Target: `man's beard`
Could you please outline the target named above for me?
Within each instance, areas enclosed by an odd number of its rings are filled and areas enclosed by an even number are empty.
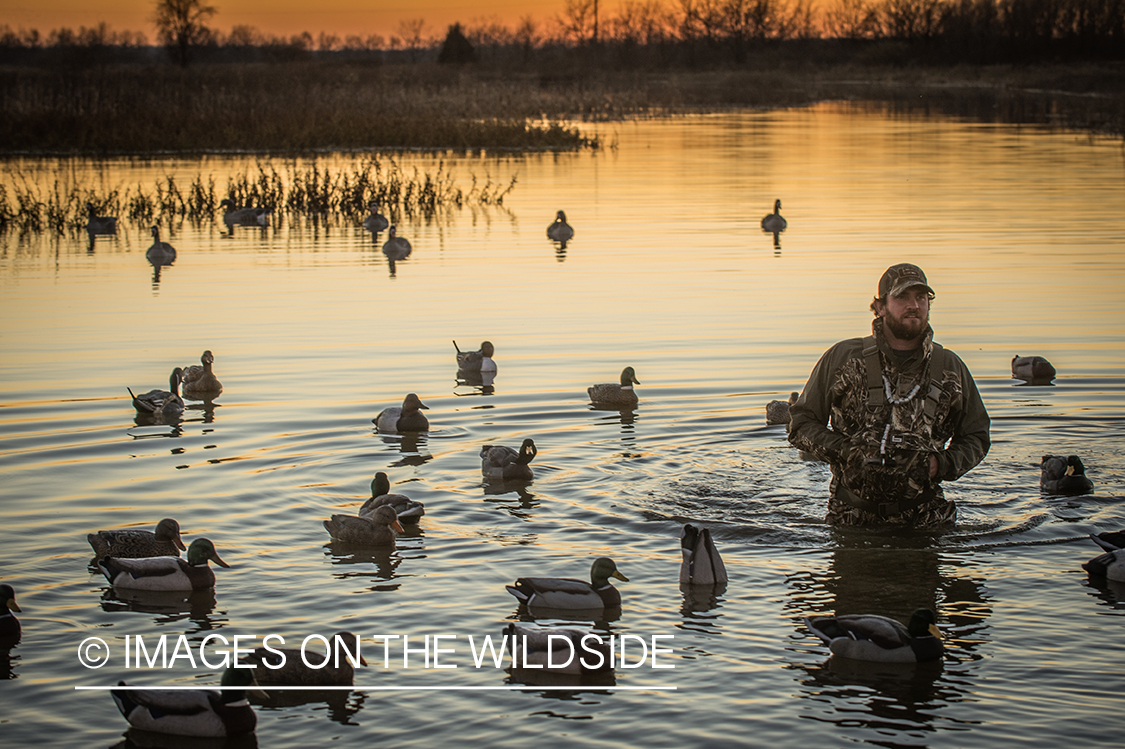
[[[928,326],[928,315],[925,317],[914,316],[916,317],[905,316],[902,318],[894,318],[888,313],[883,317],[884,323],[893,335],[900,340],[908,341],[919,340],[925,333]],[[910,323],[916,320],[920,322],[916,330],[909,327]]]

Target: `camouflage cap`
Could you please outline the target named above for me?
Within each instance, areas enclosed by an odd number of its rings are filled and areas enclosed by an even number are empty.
[[[922,286],[931,294],[936,294],[928,284],[925,274],[918,266],[908,263],[901,263],[892,266],[885,271],[879,282],[878,290],[880,299],[884,299],[888,296],[899,296],[908,289],[915,286]]]

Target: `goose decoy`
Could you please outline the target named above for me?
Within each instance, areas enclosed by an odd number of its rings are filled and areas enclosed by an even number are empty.
[[[908,627],[890,618],[877,615],[854,615],[810,617],[805,619],[807,627],[828,645],[832,655],[859,660],[889,663],[914,663],[940,660],[944,651],[940,633],[936,626],[936,616],[931,609],[918,609],[912,614]]]
[[[1082,568],[1087,571],[1088,575],[1118,582],[1125,582],[1125,549],[1116,549],[1097,556],[1087,562],[1082,564]]]
[[[620,592],[610,584],[609,578],[629,581],[617,568],[613,560],[605,556],[594,560],[591,567],[590,582],[569,578],[525,577],[517,579],[514,585],[509,585],[505,588],[523,604],[530,608],[537,607],[564,610],[590,610],[619,608],[621,604]]]
[[[1093,483],[1085,474],[1084,464],[1078,456],[1072,455],[1066,457],[1050,455],[1043,455],[1041,462],[1041,490],[1049,494],[1074,495],[1090,493],[1093,489]]]
[[[108,557],[131,559],[154,557],[179,557],[181,551],[186,549],[181,538],[180,526],[174,518],[164,518],[156,525],[155,532],[141,529],[104,530],[88,534],[87,538],[98,560]]]
[[[193,365],[183,368],[183,394],[191,397],[202,398],[215,398],[222,392],[222,385],[213,372],[214,356],[210,350],[205,350],[200,359],[202,365]]]
[[[1095,534],[1090,534],[1090,538],[1100,547],[1106,551],[1115,551],[1119,549],[1125,548],[1125,530],[1119,530],[1117,531],[1108,531]]]
[[[380,506],[389,506],[395,510],[399,522],[415,522],[425,513],[423,504],[410,498],[404,494],[390,493],[390,487],[389,478],[385,472],[377,472],[371,483],[371,489],[372,495],[359,510],[358,515],[362,517],[371,517]]]
[[[371,201],[368,205],[369,211],[369,215],[365,217],[363,224],[364,228],[373,234],[377,234],[387,229],[389,225],[388,219],[383,215],[378,212],[379,205],[377,201]]]
[[[728,575],[720,555],[712,540],[710,532],[707,528],[698,528],[690,524],[685,524],[681,534],[681,543],[682,561],[680,570],[679,581],[685,583],[711,585],[728,581]]]
[[[177,366],[171,373],[169,381],[169,391],[155,389],[137,396],[127,387],[128,391],[132,397],[135,409],[138,413],[153,415],[176,416],[181,415],[184,409],[183,401],[179,393],[179,388],[183,375],[183,370]]]
[[[566,214],[563,210],[557,211],[555,220],[549,225],[546,232],[549,239],[566,244],[574,235],[574,230],[567,222]]]
[[[636,394],[632,386],[641,384],[636,378],[634,369],[630,366],[623,369],[620,379],[620,383],[608,383],[596,384],[588,388],[587,392],[592,402],[598,404],[625,407],[637,406],[638,400]]]
[[[151,228],[151,233],[154,239],[153,244],[146,250],[146,258],[152,264],[157,266],[168,265],[175,261],[176,257],[176,250],[168,243],[160,240],[160,234],[158,225]]]
[[[416,394],[410,393],[405,396],[402,406],[388,408],[381,411],[373,421],[378,431],[391,433],[396,432],[419,432],[428,431],[429,423],[427,417],[419,411],[430,408],[422,403]]]
[[[761,221],[761,227],[763,231],[773,233],[784,231],[787,226],[787,221],[780,215],[781,203],[780,199],[776,199],[774,205],[774,209],[773,213],[767,214]]]
[[[792,392],[787,401],[773,400],[769,401],[766,406],[766,422],[771,425],[788,424],[790,420],[790,407],[795,404],[799,397],[799,393]]]
[[[90,235],[91,239],[96,235],[116,234],[116,217],[104,216],[97,216],[95,208],[92,203],[87,202],[88,220],[86,227],[86,231]]]
[[[532,480],[534,476],[529,464],[537,454],[537,449],[532,439],[527,437],[522,443],[518,451],[510,447],[497,445],[485,445],[481,448],[480,455],[482,462],[481,469],[484,476],[489,479],[510,480]]]
[[[503,630],[506,646],[510,648],[515,668],[544,668],[556,673],[580,674],[610,671],[612,662],[609,643],[595,633],[575,628],[548,627],[530,627],[511,621]]]
[[[272,209],[260,207],[254,207],[238,208],[231,199],[225,199],[220,202],[220,207],[226,206],[223,217],[224,224],[232,231],[234,226],[252,227],[261,227],[268,226],[269,219]]]
[[[379,547],[392,547],[396,545],[397,534],[404,532],[393,507],[384,505],[374,509],[369,516],[359,516],[343,514],[334,514],[327,520],[323,521],[324,526],[333,538],[341,542],[358,546]]]
[[[455,348],[458,367],[459,371],[474,372],[496,372],[497,368],[493,359],[494,347],[490,341],[482,341],[480,350],[462,352],[453,340]]]
[[[1048,384],[1056,377],[1056,370],[1045,358],[1038,356],[1023,357],[1018,355],[1012,358],[1012,377],[1033,384]]]
[[[178,557],[167,556],[143,558],[103,558],[98,561],[99,567],[113,587],[141,590],[162,591],[202,590],[214,587],[215,575],[207,561],[212,560],[223,567],[231,567],[220,558],[212,542],[205,538],[196,538],[188,548],[186,561]]]
[[[388,238],[381,249],[387,257],[396,260],[400,260],[404,259],[411,254],[412,248],[411,243],[406,239],[397,235],[395,225],[390,225],[388,231]]]
[[[222,690],[171,690],[147,689],[111,690],[111,695],[125,719],[135,728],[158,733],[197,737],[214,738],[242,735],[252,733],[256,726],[256,715],[246,698],[246,690],[256,685],[254,672],[269,670],[231,667],[224,670],[221,681]],[[129,686],[123,681],[118,681],[118,687]]]
[[[353,633],[342,631],[332,636],[330,652],[338,657],[321,658],[319,654],[299,648],[260,647],[240,659],[240,663],[254,666],[258,684],[262,686],[305,686],[312,687],[349,686],[353,684],[355,664],[368,665],[360,653],[359,638]],[[306,653],[314,664],[325,664],[316,668],[306,664]]]
[[[21,634],[21,625],[12,612],[18,613],[22,611],[16,602],[14,590],[10,584],[0,584],[0,639],[9,644],[18,640]]]

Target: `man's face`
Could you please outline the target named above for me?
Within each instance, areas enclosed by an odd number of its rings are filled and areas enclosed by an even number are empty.
[[[879,305],[879,316],[883,318],[886,328],[893,337],[904,342],[918,341],[927,329],[930,300],[926,288],[922,286],[914,286],[906,290],[899,296],[888,295],[885,304]]]

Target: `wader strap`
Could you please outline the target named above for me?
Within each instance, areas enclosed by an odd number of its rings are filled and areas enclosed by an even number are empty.
[[[882,368],[876,339],[873,334],[863,339],[863,348],[862,353],[865,363],[867,382],[867,406],[872,409],[882,407],[886,402],[882,377]]]
[[[929,389],[924,406],[925,423],[928,430],[932,431],[932,427],[943,390],[938,385],[937,378],[945,369],[945,359],[943,347],[936,343],[932,343],[932,350],[930,362],[930,378]]]
[[[880,503],[864,499],[850,490],[842,481],[838,481],[836,497],[848,505],[863,511],[883,517],[890,517],[901,514],[915,508],[931,498],[922,492],[912,499],[907,499]]]

